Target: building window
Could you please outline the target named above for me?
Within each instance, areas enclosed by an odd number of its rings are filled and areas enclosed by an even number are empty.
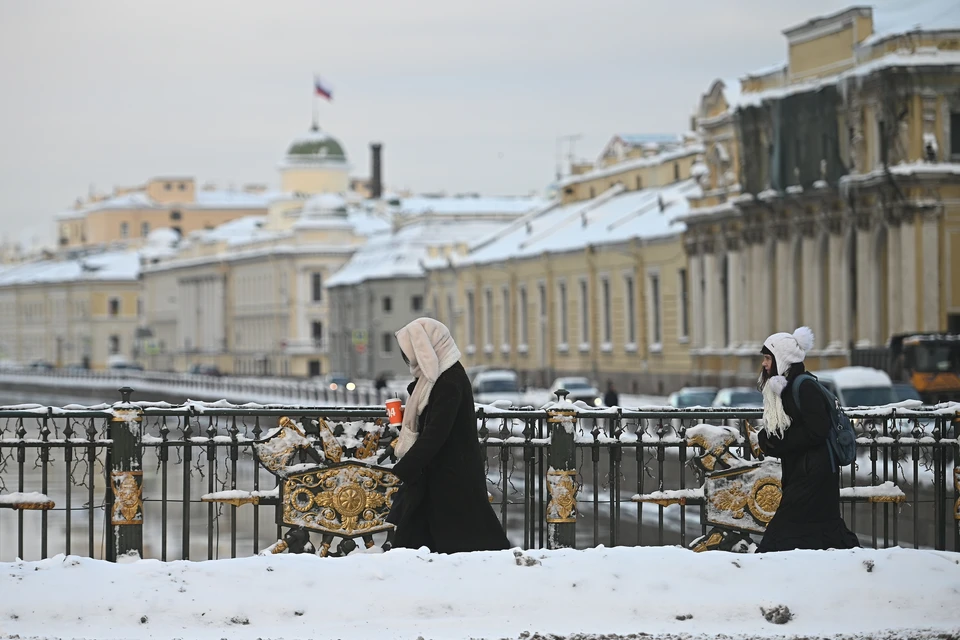
[[[579,284],[580,294],[580,343],[586,346],[589,342],[589,311],[588,286],[586,280],[580,280]]]
[[[117,335],[111,335],[109,338],[109,355],[116,355],[120,353],[120,337]]]
[[[186,184],[184,183],[179,183],[179,190],[181,191],[185,191],[186,189]]]
[[[165,183],[164,186],[165,190],[170,191],[172,188],[172,184],[168,182],[169,183]]]
[[[484,292],[484,349],[489,352],[492,351],[492,342],[493,338],[492,333],[493,304],[492,299],[492,290],[487,288]]]
[[[139,318],[143,316],[143,303],[142,299],[138,297],[136,302],[137,316]]]
[[[501,294],[502,299],[501,320],[501,341],[503,350],[509,350],[510,342],[510,292],[508,287],[503,287]]]
[[[595,188],[591,186],[589,189],[589,195],[590,199],[593,199],[595,196]]]
[[[129,223],[123,221],[120,226],[120,234],[121,238],[127,238],[129,235]]]
[[[638,175],[636,178],[636,189],[638,190],[642,190],[642,180],[641,176]]]
[[[384,313],[388,313],[392,312],[392,298],[389,296],[384,296],[382,299],[382,310]]]
[[[323,340],[323,325],[322,321],[313,321],[311,327],[311,334],[314,344],[318,346],[322,344]]]
[[[177,226],[173,226],[172,229],[178,236],[178,237],[182,237],[183,233],[181,227]]]
[[[109,316],[114,317],[118,316],[120,313],[120,300],[117,298],[111,298],[108,302],[108,310]]]
[[[382,353],[387,354],[392,353],[394,338],[393,334],[387,332],[382,333]]]
[[[631,275],[626,275],[624,279],[626,314],[626,333],[627,343],[635,347],[636,343],[636,329],[634,277]]]
[[[447,325],[449,330],[453,333],[455,324],[455,309],[454,298],[453,294],[448,294],[446,303],[447,309]]]
[[[565,282],[558,283],[558,310],[560,330],[560,341],[562,345],[568,345],[568,339],[567,304],[567,291]]]
[[[601,282],[602,298],[603,328],[603,343],[608,344],[612,343],[612,329],[611,306],[610,287],[608,278],[603,278]]]
[[[527,293],[525,287],[520,287],[519,291],[518,310],[519,325],[518,326],[518,340],[520,345],[526,346],[528,343],[528,322]]]
[[[318,302],[322,301],[323,295],[323,284],[322,273],[318,272],[313,272],[311,275],[311,284],[312,302]]]
[[[659,274],[652,274],[649,276],[650,286],[650,294],[651,326],[652,330],[651,335],[653,345],[659,348],[662,344],[661,305],[661,298]]]
[[[435,293],[432,297],[432,303],[431,314],[434,318],[439,320],[440,311],[439,310],[439,303],[438,298]],[[448,319],[448,324],[450,322]]]
[[[679,301],[680,307],[679,311],[680,321],[680,337],[683,341],[689,337],[689,297],[687,269],[682,268],[678,270],[679,288]]]
[[[170,219],[176,221],[177,221],[181,220],[182,216],[181,212],[178,210],[173,210],[170,214]]]
[[[142,222],[140,232],[141,237],[147,237],[150,232],[150,222]]]
[[[466,293],[467,333],[468,347],[473,348],[476,342],[475,302],[473,290]]]
[[[960,112],[954,112],[950,114],[950,142],[951,146],[950,151],[950,157],[952,162],[960,162]]]
[[[415,312],[420,312],[423,308],[423,295],[415,295],[411,297],[411,310]]]

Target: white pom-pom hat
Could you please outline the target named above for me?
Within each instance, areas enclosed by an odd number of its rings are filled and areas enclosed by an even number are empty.
[[[792,364],[804,361],[806,352],[813,348],[814,340],[814,334],[810,328],[805,326],[797,329],[793,334],[787,333],[776,333],[768,337],[763,344],[764,348],[772,354],[776,361],[778,375],[785,375]]]

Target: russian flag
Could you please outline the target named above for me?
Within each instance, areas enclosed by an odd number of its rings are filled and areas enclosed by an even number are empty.
[[[332,101],[332,90],[329,85],[323,82],[319,77],[315,76],[314,85],[316,95],[320,96],[328,100],[328,101]]]

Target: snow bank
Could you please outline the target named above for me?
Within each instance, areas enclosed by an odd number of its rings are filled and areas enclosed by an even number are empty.
[[[0,564],[4,596],[0,600],[0,638],[190,638],[201,640],[272,638],[517,638],[524,634],[677,634],[687,638],[740,637],[826,637],[864,633],[877,637],[921,638],[960,630],[955,597],[960,585],[960,553],[905,550],[802,551],[762,556],[650,547],[552,551],[501,551],[444,556],[409,550],[356,554],[339,560],[311,555],[281,555],[201,562],[130,561],[118,564],[70,556],[39,561]],[[771,619],[791,618],[782,625],[770,621],[762,614],[784,606]]]

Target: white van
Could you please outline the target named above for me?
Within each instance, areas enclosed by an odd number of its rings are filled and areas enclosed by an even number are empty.
[[[886,372],[868,367],[846,367],[842,368],[812,372],[826,388],[837,397],[842,407],[880,406],[897,402],[897,395],[894,390],[890,377]]]
[[[505,400],[516,406],[523,406],[523,395],[520,389],[518,375],[513,370],[486,370],[476,374],[473,379],[473,392],[475,404],[489,404],[497,400]]]

